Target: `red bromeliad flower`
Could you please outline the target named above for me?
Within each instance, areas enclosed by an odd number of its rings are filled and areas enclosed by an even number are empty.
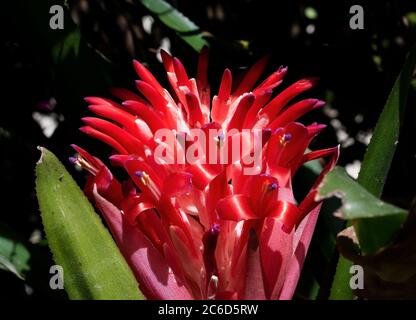
[[[265,67],[268,58],[262,59],[249,69],[238,84],[233,84],[231,72],[225,69],[218,94],[211,99],[207,77],[208,59],[207,51],[203,50],[200,56],[197,77],[190,79],[180,61],[162,51],[162,57],[173,92],[173,97],[142,64],[134,60],[134,68],[141,79],[135,82],[141,95],[122,89],[114,89],[113,93],[122,103],[96,97],[85,98],[91,111],[107,120],[90,117],[82,119],[86,125],[81,131],[110,145],[115,153],[110,158],[112,165],[124,168],[129,175],[125,181],[119,182],[101,161],[77,146],[73,146],[79,155],[71,160],[90,172],[85,189],[86,193],[103,215],[121,251],[138,279],[142,292],[150,299],[290,299],[294,292],[312,235],[320,208],[314,200],[317,186],[324,176],[337,162],[339,147],[307,152],[308,144],[325,126],[316,123],[306,126],[294,121],[304,114],[322,106],[324,102],[314,99],[306,99],[287,106],[292,99],[314,85],[315,79],[300,80],[272,98],[272,92],[282,81],[288,69],[281,67],[253,89]],[[243,129],[260,130],[262,140],[255,174],[245,174],[246,158],[253,155],[253,147],[236,159],[223,163],[209,163],[211,148],[194,163],[165,161],[192,148],[190,142],[171,144],[156,135],[162,129],[171,130],[177,139],[182,136],[189,137],[200,146],[213,142],[217,149],[230,155],[233,137],[239,136],[243,144],[250,140]],[[329,160],[307,196],[297,204],[293,196],[291,181],[300,166],[306,162],[328,156]],[[195,138],[192,130],[198,128],[204,132],[215,129],[220,133],[203,142]],[[156,150],[162,146],[164,150],[163,161]]]

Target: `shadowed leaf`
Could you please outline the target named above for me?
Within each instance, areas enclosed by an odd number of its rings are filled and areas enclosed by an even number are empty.
[[[173,7],[168,3],[162,0],[139,0],[138,2],[147,8],[151,13],[154,16],[158,19],[165,25],[169,28],[176,32],[176,34],[180,37],[194,49],[199,52],[204,46],[208,45],[207,41],[203,37],[203,35],[198,26],[180,12]]]
[[[381,115],[378,121],[363,161],[361,169],[357,180],[364,188],[377,197],[381,195],[399,139],[400,128],[402,124],[410,85],[416,63],[416,45],[410,52],[403,68],[394,85]],[[359,220],[354,223],[361,248],[364,253],[374,252],[379,248],[386,244],[387,239],[383,234],[383,228],[392,221],[382,218],[371,220]],[[396,229],[400,226],[396,224]]]

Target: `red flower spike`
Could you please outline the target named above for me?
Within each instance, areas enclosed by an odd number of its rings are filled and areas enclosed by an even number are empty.
[[[316,78],[310,78],[308,79],[304,79],[299,81],[292,85],[274,98],[269,104],[264,107],[261,113],[262,115],[264,114],[268,116],[268,119],[273,119],[282,109],[286,104],[296,96],[305,91],[311,88],[316,84],[317,80]]]
[[[82,132],[90,136],[107,144],[117,151],[119,153],[123,154],[127,154],[129,153],[125,147],[120,144],[114,139],[108,135],[105,134],[93,128],[88,126],[85,126],[78,129]]]
[[[288,68],[286,67],[280,66],[277,71],[276,71],[259,85],[253,92],[255,95],[258,91],[262,91],[266,90],[273,89],[281,83],[283,79],[287,72]]]
[[[139,62],[135,60],[133,60],[133,65],[136,72],[142,80],[146,82],[150,85],[163,96],[164,92],[164,89],[151,73],[148,71],[146,67]]]
[[[236,89],[233,94],[233,96],[237,97],[246,92],[250,92],[252,89],[254,85],[258,80],[263,72],[270,57],[271,56],[267,55],[263,57],[258,61],[248,70],[246,75],[243,78]]]
[[[198,87],[201,91],[199,92],[200,96],[205,94],[207,91],[209,95],[209,88],[210,88],[208,80],[208,60],[209,58],[208,47],[204,47],[201,51],[200,56],[198,62],[197,83]]]
[[[135,82],[138,89],[146,98],[151,104],[155,109],[161,112],[164,112],[166,108],[166,101],[162,94],[161,94],[153,87],[149,84],[145,82],[140,80],[136,80]]]
[[[137,101],[142,103],[146,103],[146,101],[134,93],[129,90],[122,88],[111,88],[110,91],[111,94],[117,98],[124,101],[126,100],[130,100]]]
[[[168,92],[142,63],[134,61],[133,66],[141,80],[135,81],[142,98],[136,93],[120,88],[112,89],[112,93],[123,102],[118,103],[108,99],[93,97],[86,98],[91,111],[107,120],[89,117],[82,119],[87,124],[80,131],[109,145],[114,151],[110,159],[111,164],[126,171],[129,176],[120,183],[102,162],[79,147],[73,146],[79,155],[71,161],[91,173],[84,190],[103,215],[121,251],[138,279],[142,291],[149,299],[289,299],[293,296],[320,209],[320,204],[315,202],[316,188],[327,172],[333,168],[339,156],[339,147],[306,152],[311,140],[326,126],[315,123],[306,126],[295,121],[303,115],[323,106],[323,102],[316,99],[306,99],[287,106],[290,101],[314,85],[316,80],[311,78],[298,81],[272,98],[273,91],[283,80],[288,68],[281,67],[256,86],[269,58],[264,57],[248,70],[233,91],[233,78],[230,70],[224,70],[218,94],[211,99],[208,78],[208,51],[204,47],[199,58],[196,79],[189,77],[182,63],[161,49],[161,56],[172,90]],[[295,202],[292,189],[292,178],[304,162],[327,157],[327,163],[306,197]],[[257,147],[250,139],[257,132],[262,139]]]

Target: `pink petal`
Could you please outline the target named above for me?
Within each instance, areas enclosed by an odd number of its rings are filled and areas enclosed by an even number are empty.
[[[297,229],[295,233],[294,242],[294,248],[296,248],[290,260],[282,289],[279,295],[279,300],[288,300],[292,299],[294,293],[298,282],[303,265],[315,227],[320,210],[321,206],[319,205],[309,213],[309,214],[301,223]]]
[[[94,195],[97,206],[102,213],[120,249],[138,280],[141,291],[150,299],[192,299],[188,291],[183,285],[178,283],[173,273],[160,253],[156,250],[139,229],[132,226],[126,221],[118,208],[98,194],[95,188]]]
[[[266,218],[264,221],[263,228],[261,229],[259,246],[261,266],[265,293],[267,299],[275,299],[280,291],[286,277],[286,271],[290,261],[287,257],[290,257],[293,249],[292,245],[293,241],[294,230],[288,232],[284,230],[282,222],[277,219],[271,218]],[[248,274],[250,274],[250,270],[248,270]]]

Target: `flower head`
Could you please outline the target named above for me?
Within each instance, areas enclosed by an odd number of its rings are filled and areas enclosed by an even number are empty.
[[[205,48],[200,55],[197,78],[190,78],[180,60],[162,51],[162,58],[172,90],[167,91],[141,63],[134,61],[134,67],[140,79],[135,82],[140,95],[124,89],[114,89],[113,93],[120,102],[96,97],[85,98],[91,111],[100,117],[83,118],[85,125],[81,131],[109,145],[113,150],[110,161],[113,166],[124,168],[129,177],[123,181],[117,180],[105,164],[78,146],[73,146],[79,155],[72,161],[89,171],[90,175],[85,188],[86,193],[102,213],[120,249],[137,277],[142,291],[147,297],[157,299],[289,299],[293,295],[316,221],[320,206],[314,199],[317,186],[323,177],[334,165],[338,156],[338,147],[308,152],[309,143],[325,127],[316,123],[306,126],[294,121],[307,112],[321,107],[324,103],[316,98],[290,103],[295,97],[313,86],[317,80],[311,78],[298,81],[273,97],[273,91],[282,81],[287,71],[287,67],[281,67],[256,86],[268,60],[264,57],[248,70],[240,82],[234,83],[231,73],[227,68],[223,74],[218,93],[211,99],[210,87],[207,79],[208,57]],[[329,160],[307,196],[297,204],[292,193],[292,178],[303,163],[327,156]]]

